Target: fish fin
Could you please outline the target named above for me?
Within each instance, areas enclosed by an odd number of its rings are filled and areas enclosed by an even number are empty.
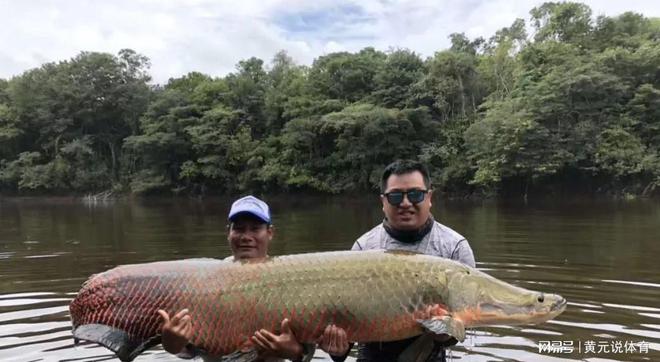
[[[434,347],[434,341],[433,334],[429,333],[425,333],[420,336],[401,353],[397,359],[397,362],[423,362],[427,360],[433,351]]]
[[[176,355],[178,357],[182,359],[193,359],[199,356],[206,356],[209,354],[206,350],[189,343],[190,344],[186,345],[184,349]]]
[[[126,331],[106,325],[98,324],[87,324],[76,327],[73,332],[74,340],[84,340],[98,343],[114,352],[121,361],[125,362],[129,362],[136,358],[139,354],[148,349],[161,343],[161,338],[159,334],[147,339],[140,339],[130,336]]]
[[[384,251],[385,254],[404,255],[415,255],[419,254],[421,255],[424,254],[416,251],[406,250],[400,249],[402,250],[396,249],[389,249]]]
[[[239,349],[230,354],[221,357],[221,362],[252,362],[258,360],[259,358],[257,350],[253,347]],[[315,352],[315,344],[303,344],[303,353],[302,362],[308,362],[312,360]]]
[[[240,349],[228,355],[222,356],[220,360],[222,362],[250,362],[257,361],[259,357],[256,348],[248,348],[244,349]]]
[[[314,355],[316,347],[315,344],[314,344],[306,343],[308,344],[303,344],[303,353],[302,362],[307,362],[311,361]]]
[[[462,322],[449,316],[445,316],[441,317],[424,320],[417,320],[427,330],[435,334],[447,334],[455,338],[460,342],[464,341],[465,337],[465,328]]]

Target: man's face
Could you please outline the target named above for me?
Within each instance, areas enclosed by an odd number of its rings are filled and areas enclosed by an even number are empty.
[[[384,214],[393,228],[400,230],[416,230],[421,228],[429,218],[430,214],[432,191],[429,191],[421,202],[414,204],[410,202],[407,195],[404,197],[402,202],[397,206],[390,204],[385,196],[381,196]],[[391,174],[387,181],[384,194],[396,191],[427,190],[424,182],[423,175],[418,171],[412,171],[414,172],[398,175]]]
[[[241,259],[262,258],[267,256],[269,244],[273,236],[273,230],[271,226],[256,218],[249,215],[238,215],[230,225],[228,238],[235,260]]]

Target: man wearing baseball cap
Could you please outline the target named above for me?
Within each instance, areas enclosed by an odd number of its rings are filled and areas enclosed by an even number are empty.
[[[266,258],[268,254],[268,248],[274,232],[269,206],[263,201],[253,196],[249,195],[236,200],[232,205],[228,216],[229,228],[228,240],[232,250],[232,256],[225,259],[237,261]],[[289,325],[289,321],[285,318],[282,322],[280,335],[264,330],[256,331],[252,339],[253,343],[260,349],[264,361],[272,362],[287,359],[294,361],[301,360],[314,351],[298,342]],[[159,309],[163,322],[161,334],[164,349],[183,358],[190,358],[195,356],[194,350],[188,343],[192,336],[192,321],[187,309],[183,309],[174,315],[171,319],[165,311]],[[331,346],[338,327],[329,325],[319,343],[320,348],[329,353],[333,352]]]
[[[263,201],[251,195],[236,200],[232,205],[228,216],[229,226],[229,233],[228,238],[232,251],[233,256],[235,260],[242,260],[267,257],[269,244],[273,237],[273,230],[269,206]]]

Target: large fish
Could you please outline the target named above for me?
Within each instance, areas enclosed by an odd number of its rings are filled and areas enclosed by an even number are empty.
[[[91,277],[84,285],[70,306],[74,338],[100,343],[115,352],[122,361],[130,361],[143,351],[159,343],[161,322],[157,309],[163,309],[172,314],[184,308],[189,309],[193,325],[192,345],[212,357],[221,357],[227,361],[250,361],[256,359],[256,351],[249,338],[260,328],[278,332],[282,320],[287,317],[298,340],[304,343],[313,343],[330,323],[345,329],[350,341],[363,342],[400,340],[418,335],[449,334],[462,342],[467,327],[500,324],[512,325],[541,323],[557,316],[565,309],[566,301],[562,296],[531,291],[508,284],[477,270],[444,258],[404,252],[380,251],[346,251],[283,256],[248,262],[235,262],[210,259],[196,259],[121,266]]]

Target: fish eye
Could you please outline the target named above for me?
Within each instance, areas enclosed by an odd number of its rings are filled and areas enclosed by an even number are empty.
[[[539,303],[543,303],[544,301],[544,295],[542,294],[540,294],[537,299]]]

